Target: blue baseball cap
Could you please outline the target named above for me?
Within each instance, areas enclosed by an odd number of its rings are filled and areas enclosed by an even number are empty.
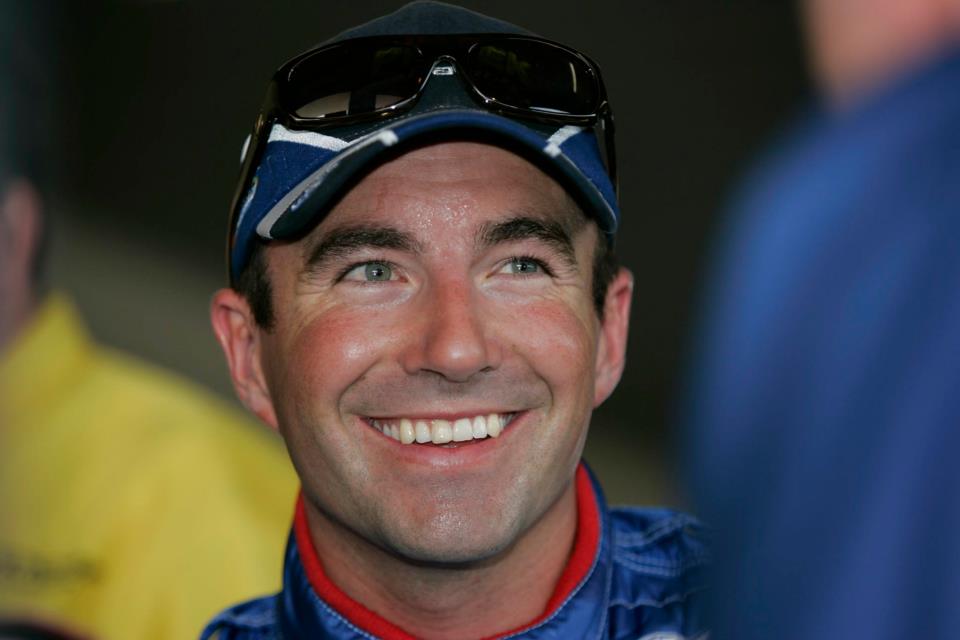
[[[377,166],[415,148],[446,141],[476,141],[500,147],[520,155],[558,181],[597,224],[611,243],[619,223],[619,209],[612,165],[612,115],[606,114],[607,140],[597,134],[597,126],[543,121],[494,112],[471,94],[455,60],[442,57],[435,61],[413,107],[397,114],[365,122],[312,129],[278,121],[257,123],[262,128],[260,150],[255,159],[246,157],[251,151],[248,137],[241,159],[250,166],[235,196],[228,243],[231,282],[235,282],[247,264],[257,241],[295,240],[316,226],[349,188]],[[536,36],[516,26],[458,7],[434,1],[417,1],[393,13],[347,31],[317,47],[377,36],[429,36],[480,35]]]

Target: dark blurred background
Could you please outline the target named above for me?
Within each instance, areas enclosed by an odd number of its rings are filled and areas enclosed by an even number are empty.
[[[211,292],[224,283],[223,251],[226,214],[238,168],[241,143],[251,127],[271,72],[284,60],[343,29],[395,9],[402,1],[228,3],[172,1],[66,3],[58,8],[53,37],[61,61],[58,72],[59,185],[53,210],[50,281],[74,297],[98,338],[183,373],[232,398],[223,360],[209,328],[206,309]],[[602,66],[616,117],[623,225],[618,245],[622,260],[637,276],[627,372],[616,394],[596,414],[587,454],[606,485],[611,502],[681,503],[672,461],[671,409],[711,233],[716,229],[730,185],[765,142],[803,103],[809,88],[794,4],[767,1],[545,1],[487,0],[460,4],[513,22],[587,52]]]

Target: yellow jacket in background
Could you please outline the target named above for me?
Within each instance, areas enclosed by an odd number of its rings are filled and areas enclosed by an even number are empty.
[[[296,493],[296,478],[277,438],[199,388],[150,366],[90,343],[75,310],[64,300],[53,295],[0,361],[0,616],[52,622],[85,635],[106,640],[184,639],[197,637],[205,622],[226,605],[280,588],[282,558]]]

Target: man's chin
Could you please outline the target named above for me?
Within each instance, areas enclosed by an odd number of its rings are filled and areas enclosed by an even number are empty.
[[[410,565],[440,568],[466,568],[478,566],[494,562],[510,544],[501,544],[494,546],[481,546],[433,547],[398,545],[394,548],[388,548],[388,552]]]
[[[437,530],[428,527],[413,531],[389,532],[381,538],[384,549],[392,555],[408,563],[424,566],[446,567],[450,568],[480,565],[494,561],[512,545],[516,538],[515,532],[504,526],[502,525],[495,530],[486,523],[472,527],[466,521],[455,527],[442,527]]]

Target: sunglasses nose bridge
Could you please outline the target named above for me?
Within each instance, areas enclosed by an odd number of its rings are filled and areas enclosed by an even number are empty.
[[[444,53],[435,56],[432,62],[427,76],[427,80],[435,77],[462,75],[462,67],[453,55]]]
[[[476,108],[475,90],[469,80],[463,72],[462,67],[455,57],[449,54],[440,54],[435,57],[425,78],[421,89],[416,111],[438,107],[451,107],[456,106]]]

